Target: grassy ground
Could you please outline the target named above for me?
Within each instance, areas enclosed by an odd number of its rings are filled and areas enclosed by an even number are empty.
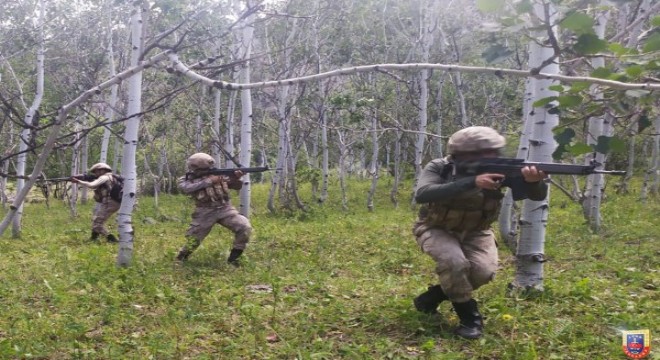
[[[623,198],[611,193],[603,208],[605,227],[601,235],[592,235],[586,228],[579,207],[554,191],[546,242],[545,294],[530,299],[507,296],[506,285],[513,279],[513,260],[507,249],[500,249],[502,268],[495,281],[475,293],[486,319],[486,335],[478,341],[457,340],[450,331],[458,321],[449,304],[441,304],[441,315],[429,316],[415,312],[410,300],[435,280],[432,261],[418,250],[410,231],[415,214],[405,202],[398,210],[389,205],[388,182],[382,180],[375,212],[365,211],[367,183],[351,182],[351,211],[342,213],[337,190],[333,189],[331,203],[302,214],[270,215],[265,208],[266,188],[255,184],[253,194],[255,236],[246,253],[243,267],[236,269],[225,263],[231,241],[229,231],[217,227],[185,266],[176,266],[172,259],[182,242],[193,204],[179,196],[163,197],[157,210],[151,198],[142,198],[134,216],[136,232],[134,263],[130,268],[115,268],[116,245],[88,243],[91,205],[81,206],[79,218],[72,219],[63,203],[29,204],[25,208],[23,237],[17,241],[6,234],[0,238],[0,358],[87,359],[557,359],[623,359],[620,329],[648,329],[658,339],[660,227],[658,200],[639,205],[634,194]],[[658,359],[658,340],[653,358]]]

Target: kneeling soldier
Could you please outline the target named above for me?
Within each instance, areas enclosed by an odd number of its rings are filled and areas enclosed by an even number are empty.
[[[492,280],[498,267],[498,257],[494,234],[491,225],[497,218],[503,196],[501,190],[504,174],[487,173],[474,176],[461,174],[457,169],[464,162],[476,161],[480,159],[498,157],[506,139],[491,127],[475,126],[460,130],[450,137],[448,143],[449,156],[431,161],[424,169],[420,177],[415,194],[416,201],[422,204],[418,220],[414,226],[413,232],[421,249],[435,260],[440,284],[432,286],[427,291],[414,299],[415,308],[421,312],[434,313],[441,301],[450,300],[460,320],[460,326],[454,331],[463,338],[474,339],[482,336],[483,321],[476,302],[472,296],[473,291]],[[543,200],[547,194],[547,185],[542,181],[547,175],[533,167],[526,167],[521,170],[527,198],[537,201]]]
[[[215,162],[212,156],[205,153],[196,153],[189,157],[186,164],[190,175],[179,178],[178,187],[186,194],[191,195],[196,202],[196,207],[192,217],[192,222],[186,233],[187,243],[180,250],[176,258],[179,262],[186,260],[208,234],[216,222],[232,231],[235,236],[227,262],[235,266],[240,266],[238,261],[249,241],[252,228],[248,219],[239,213],[235,207],[230,204],[229,189],[240,190],[242,186],[241,178],[244,174],[237,169],[232,176],[216,175],[205,175],[206,170],[213,168]]]

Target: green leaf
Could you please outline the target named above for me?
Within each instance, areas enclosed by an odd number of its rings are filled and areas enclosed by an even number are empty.
[[[549,97],[543,98],[536,101],[531,105],[534,107],[541,107],[545,106],[554,101],[558,99],[557,98],[556,96],[551,96]]]
[[[593,152],[593,148],[585,143],[580,142],[567,147],[568,152],[572,154],[573,156],[577,156]]]
[[[560,27],[571,30],[578,34],[593,34],[594,32],[593,28],[594,24],[594,20],[589,16],[583,13],[579,12],[574,12],[570,14],[560,22]]]
[[[646,115],[642,115],[638,120],[638,130],[637,128],[638,133],[640,133],[647,128],[652,125],[652,123],[650,119]]]
[[[629,52],[629,49],[618,43],[610,43],[608,47],[609,50],[617,56],[621,56]]]
[[[643,90],[636,89],[634,90],[629,90],[625,91],[625,95],[631,97],[636,98],[640,98],[649,94],[650,92],[651,91]]]
[[[612,73],[613,72],[609,69],[604,67],[600,67],[591,72],[591,76],[593,77],[605,79],[609,78]]]
[[[588,82],[576,82],[571,84],[571,88],[567,91],[570,93],[578,93],[586,89],[590,88],[591,84]]]
[[[548,87],[548,89],[553,91],[562,92],[564,91],[564,87],[561,85],[552,85]]]
[[[617,137],[599,136],[597,140],[597,143],[594,149],[600,153],[606,154],[612,152],[625,152],[625,142],[618,138]]]
[[[581,96],[575,95],[564,95],[558,97],[558,101],[561,107],[565,108],[572,107],[579,105],[582,103],[583,99]]]
[[[513,6],[518,14],[528,14],[532,12],[534,10],[533,5],[530,0],[522,0],[518,2]]]
[[[552,107],[547,110],[548,114],[554,115],[558,115],[562,112],[561,111],[558,106],[557,108],[556,106],[554,107]]]
[[[574,130],[570,128],[564,128],[562,131],[554,135],[554,138],[558,145],[565,145],[570,144],[570,143],[575,136],[576,134]]]
[[[651,26],[657,27],[655,26],[660,26],[660,16],[656,16],[652,18],[650,24],[651,22]]]
[[[643,49],[644,52],[651,52],[655,51],[660,50],[660,33],[656,33],[652,35],[645,41]]]
[[[578,41],[573,46],[573,50],[579,54],[584,54],[582,55],[590,54],[594,54],[607,49],[609,43],[599,38],[594,34],[583,34],[578,37]]]
[[[503,8],[505,5],[505,0],[477,0],[476,4],[478,9],[481,11],[486,12],[494,12],[498,10]]]
[[[627,74],[632,77],[635,78],[639,77],[643,72],[644,69],[640,66],[638,65],[634,65],[625,69],[626,74]]]

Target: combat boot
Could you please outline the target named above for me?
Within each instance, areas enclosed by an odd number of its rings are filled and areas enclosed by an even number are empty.
[[[468,300],[470,301],[460,303],[452,302],[454,308],[460,320],[460,324],[454,331],[457,335],[467,339],[476,339],[482,336],[483,324],[483,320],[482,316],[478,310],[477,302],[473,299]]]
[[[175,259],[180,262],[186,261],[189,256],[193,252],[190,250],[185,246],[181,248],[177,255]]]
[[[92,231],[90,239],[92,241],[97,241],[99,236],[100,236],[100,233],[93,231]]]
[[[236,267],[240,266],[240,264],[238,260],[241,256],[244,250],[243,249],[239,249],[233,248],[235,249],[232,249],[229,256],[227,260],[228,263]]]
[[[107,241],[111,243],[117,243],[118,241],[118,239],[112,234],[108,234],[107,237]]]
[[[427,291],[423,293],[418,296],[413,300],[415,308],[420,312],[431,314],[437,313],[437,308],[441,302],[448,299],[446,295],[443,291],[440,285],[429,286]]]

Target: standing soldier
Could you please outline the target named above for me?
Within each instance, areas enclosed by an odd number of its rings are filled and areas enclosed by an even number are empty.
[[[235,171],[233,176],[215,175],[209,175],[204,173],[215,165],[214,158],[205,153],[196,153],[189,157],[186,163],[189,174],[179,179],[178,186],[186,194],[191,195],[196,202],[196,207],[192,217],[192,222],[186,233],[187,243],[180,250],[176,257],[178,261],[185,261],[208,234],[216,222],[234,232],[235,237],[227,262],[235,266],[239,266],[239,258],[248,244],[252,228],[248,219],[239,213],[235,207],[230,204],[229,189],[240,190],[242,186],[241,178],[244,174],[239,170]]]
[[[415,194],[415,200],[423,205],[420,210],[418,221],[414,225],[413,232],[421,249],[435,260],[440,284],[429,287],[427,291],[415,298],[414,303],[416,310],[427,313],[435,313],[439,304],[445,300],[450,300],[461,322],[454,332],[463,338],[474,339],[481,337],[483,328],[483,320],[472,292],[493,279],[498,265],[498,257],[494,233],[490,224],[497,219],[503,194],[500,189],[505,175],[493,173],[486,173],[473,176],[462,175],[458,169],[463,161],[476,161],[480,159],[499,157],[506,139],[490,127],[476,126],[463,129],[453,134],[448,141],[449,156],[431,161],[423,170]],[[529,199],[537,201],[543,200],[547,194],[547,185],[542,181],[546,175],[534,167],[526,167],[521,170],[525,183],[524,187]]]
[[[96,163],[89,170],[97,179],[89,182],[72,177],[70,181],[94,190],[94,200],[98,203],[94,210],[92,220],[92,229],[91,240],[94,241],[98,240],[99,235],[105,236],[108,242],[117,242],[117,238],[112,234],[108,230],[105,226],[105,222],[116,212],[119,210],[121,203],[111,198],[110,191],[117,180],[113,176],[111,167],[105,163]]]

